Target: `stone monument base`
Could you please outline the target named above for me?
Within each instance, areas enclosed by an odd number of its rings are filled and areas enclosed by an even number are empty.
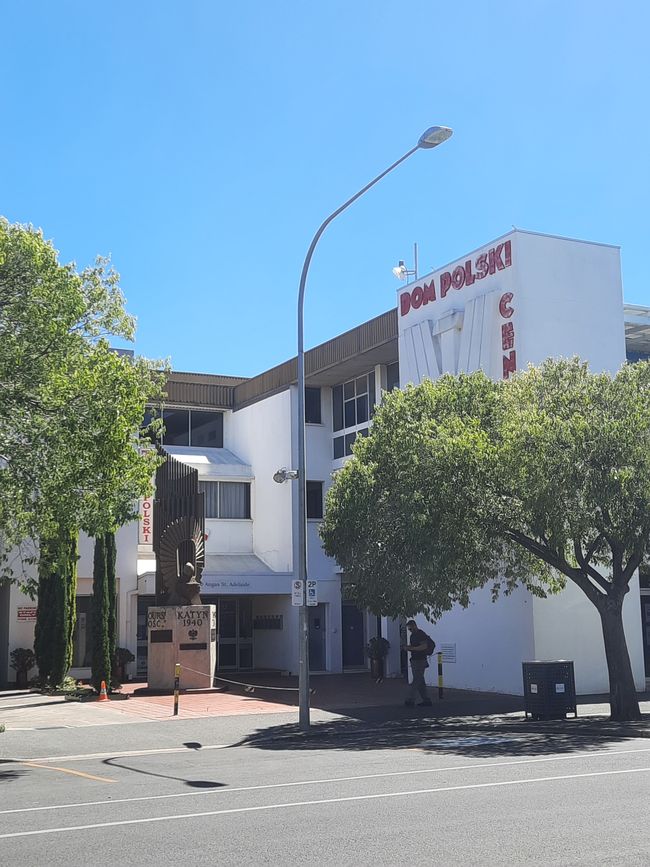
[[[217,658],[216,605],[191,605],[150,607],[148,611],[148,686],[152,689],[174,689],[175,666],[178,662],[181,666],[180,689],[200,689],[212,688]]]

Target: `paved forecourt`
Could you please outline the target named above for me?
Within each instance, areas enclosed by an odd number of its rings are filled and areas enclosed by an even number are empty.
[[[106,750],[83,749],[79,732],[47,733],[57,741],[53,753],[7,756],[0,769],[5,795],[0,813],[0,842],[6,863],[95,864],[228,864],[235,863],[392,864],[416,858],[434,864],[646,864],[650,843],[646,811],[650,780],[650,739],[569,729],[533,726],[525,731],[472,728],[471,724],[416,722],[367,729],[329,715],[311,737],[298,736],[283,715],[251,718],[222,722],[235,737],[229,741],[213,720],[194,720],[93,730],[104,735]],[[164,746],[142,735],[164,730]]]

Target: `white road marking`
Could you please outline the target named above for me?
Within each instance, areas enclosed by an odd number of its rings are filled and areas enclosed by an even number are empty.
[[[523,765],[634,754],[650,752],[650,748],[604,751],[571,755],[562,755],[510,761],[477,763],[467,763],[460,765],[389,772],[332,778],[316,779],[239,787],[220,786],[196,791],[127,798],[31,807],[16,808],[7,810],[0,810],[0,815],[30,812],[42,812],[84,807],[174,799],[206,795],[288,788],[356,781],[447,772]]]
[[[650,768],[643,768],[597,772],[549,777],[451,786],[401,792],[380,793],[296,802],[234,808],[186,814],[160,816],[55,828],[32,830],[0,834],[0,839],[4,839],[88,830],[112,827],[174,821],[188,819],[253,812],[359,801],[385,799],[437,793],[500,787],[557,781],[639,773],[650,773]]]
[[[57,756],[30,758],[9,758],[2,760],[4,763],[11,762],[20,763],[29,761],[42,763],[58,761],[82,761],[95,759],[132,757],[137,756],[143,756],[159,754],[201,752],[228,748],[232,745],[225,744],[223,745],[207,745],[196,748],[192,747],[162,748],[143,750],[82,754],[63,756]]]

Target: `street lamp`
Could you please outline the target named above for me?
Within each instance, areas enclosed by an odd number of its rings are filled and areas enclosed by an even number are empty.
[[[313,237],[305,258],[300,279],[298,301],[298,428],[297,432],[298,438],[298,578],[302,581],[303,597],[299,610],[299,729],[308,730],[310,724],[309,703],[308,616],[305,596],[307,571],[306,516],[306,463],[305,440],[305,382],[304,359],[304,295],[308,271],[315,248],[326,227],[341,213],[379,181],[407,159],[419,149],[431,149],[448,139],[453,134],[449,127],[435,126],[426,130],[421,136],[416,145],[365,186],[325,219]]]

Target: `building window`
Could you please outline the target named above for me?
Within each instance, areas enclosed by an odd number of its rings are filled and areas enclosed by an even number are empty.
[[[333,454],[335,460],[352,454],[352,445],[358,434],[367,435],[368,431],[367,426],[374,413],[375,401],[375,373],[374,371],[332,388],[333,428],[334,433],[342,432],[333,440]]]
[[[399,362],[395,362],[395,363],[387,365],[386,372],[386,390],[390,392],[396,388],[399,388],[400,383],[399,378]]]
[[[223,448],[223,413],[214,411],[179,409],[163,409],[162,418],[164,427],[162,438],[162,445]],[[148,410],[145,414],[144,427],[148,425],[154,417],[152,411]]]
[[[199,481],[199,492],[203,492],[205,496],[205,517],[221,519],[251,519],[250,483],[244,482],[225,482]]]
[[[323,481],[310,481],[308,480],[306,484],[306,496],[307,518],[314,519],[323,519]]]
[[[352,455],[352,447],[358,435],[359,436],[368,436],[369,432],[369,428],[364,428],[357,431],[334,438],[334,459]]]
[[[72,668],[86,668],[91,666],[92,656],[92,596],[88,595],[76,596],[76,620],[73,638],[73,649]]]
[[[321,424],[321,389],[318,387],[307,387],[305,390],[305,419],[306,423]]]

